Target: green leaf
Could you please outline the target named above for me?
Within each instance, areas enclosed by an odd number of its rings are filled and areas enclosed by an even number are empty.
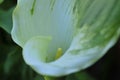
[[[83,72],[78,72],[67,76],[65,80],[95,80],[93,77],[86,72],[85,72],[81,71]]]
[[[9,33],[11,32],[12,26],[12,16],[13,8],[7,11],[0,10],[0,27],[1,27]]]
[[[56,77],[67,75],[84,69],[90,66],[96,62],[98,60],[115,44],[117,40],[120,35],[120,11],[119,7],[120,5],[120,1],[118,0],[83,0],[46,0],[48,1],[42,0],[29,0],[29,2],[24,0],[18,0],[18,3],[16,8],[13,14],[13,20],[12,37],[15,42],[23,48],[23,56],[26,63],[31,66],[34,70],[40,74],[50,76],[58,76]],[[55,57],[56,57],[56,53],[60,54],[63,53],[60,58],[56,60]],[[61,51],[58,50],[60,49]]]
[[[4,64],[4,70],[5,74],[9,74],[14,64],[15,65],[18,61],[19,55],[17,53],[17,49],[13,48],[15,50],[12,50],[12,51],[8,53],[7,58]]]
[[[3,1],[5,0],[0,0],[0,5]]]

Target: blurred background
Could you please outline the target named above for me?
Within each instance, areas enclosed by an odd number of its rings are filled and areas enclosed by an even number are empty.
[[[44,80],[42,76],[37,74],[37,73],[33,71],[30,67],[26,65],[22,57],[22,49],[12,41],[10,33],[12,26],[12,13],[14,8],[15,8],[17,1],[18,0],[0,0],[0,80]],[[90,67],[82,71],[62,77],[61,80],[120,80],[120,38],[115,45],[106,53],[104,57],[103,57],[93,65]]]

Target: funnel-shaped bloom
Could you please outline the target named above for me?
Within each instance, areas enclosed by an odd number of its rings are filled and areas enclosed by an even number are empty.
[[[18,0],[18,3],[16,8],[13,14],[13,22],[12,37],[15,42],[23,48],[23,55],[25,62],[29,65],[37,72],[44,75],[55,76],[61,76],[69,74],[84,69],[88,67],[94,63],[106,53],[108,49],[109,49],[114,45],[118,38],[120,34],[120,0]],[[57,58],[55,57],[58,56]]]

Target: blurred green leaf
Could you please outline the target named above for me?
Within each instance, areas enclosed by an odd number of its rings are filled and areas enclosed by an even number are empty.
[[[7,11],[1,10],[0,11],[0,27],[1,27],[9,33],[11,32],[12,24],[12,16],[13,8],[11,8],[11,9]]]
[[[11,39],[10,34],[9,34],[4,30],[0,28],[0,80],[29,80],[40,79],[42,78],[41,75],[39,79],[39,76],[38,78],[36,77],[37,75],[28,65],[27,66],[23,60],[21,49],[21,48],[12,42]]]
[[[0,5],[3,1],[4,0],[0,0]]]
[[[4,65],[4,71],[6,74],[10,73],[11,68],[17,63],[20,55],[15,52],[17,52],[17,48],[13,50],[7,55],[7,58]]]

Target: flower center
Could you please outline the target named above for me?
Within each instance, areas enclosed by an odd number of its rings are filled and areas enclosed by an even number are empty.
[[[63,52],[62,53],[62,48],[58,48],[55,58],[55,60],[61,57],[61,56]]]

